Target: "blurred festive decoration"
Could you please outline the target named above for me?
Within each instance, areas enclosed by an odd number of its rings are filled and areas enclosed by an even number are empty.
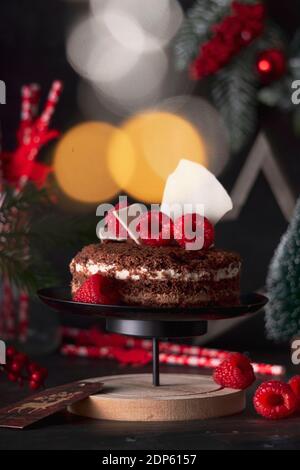
[[[114,359],[121,363],[129,365],[143,365],[149,363],[152,359],[151,348],[152,350],[152,341],[147,339],[143,339],[132,337],[127,337],[116,334],[108,334],[97,328],[92,328],[88,330],[79,329],[75,328],[63,327],[62,332],[63,340],[63,344],[61,348],[61,353],[67,356],[84,357],[96,359],[104,358],[109,359]],[[160,342],[160,352],[159,357],[160,363],[164,364],[204,368],[215,368],[221,364],[224,359],[228,358],[232,353],[228,351],[213,349],[191,345],[164,342]],[[284,375],[286,369],[282,366],[273,364],[251,363],[255,373],[266,375],[277,376]]]
[[[183,12],[178,0],[154,0],[141,8],[139,0],[112,0],[90,1],[91,7],[89,14],[81,17],[72,25],[66,41],[67,57],[71,65],[90,85],[96,100],[100,100],[110,111],[123,116],[127,116],[129,112],[136,112],[154,104],[165,97],[186,92],[191,85],[184,74],[174,74],[174,65],[171,59],[172,51],[168,46],[178,31],[183,21]],[[88,116],[89,120],[94,117]],[[85,108],[87,103],[83,102]]]
[[[219,175],[225,167],[229,159],[229,140],[227,130],[220,114],[213,105],[211,105],[204,97],[186,95],[174,96],[164,100],[155,107],[161,111],[172,113],[177,115],[193,125],[194,129],[198,132],[204,147],[205,164],[210,171],[217,175]]]
[[[264,7],[261,3],[252,4],[245,4],[234,1],[232,3],[232,12],[218,23],[211,25],[212,37],[207,40],[204,44],[201,44],[198,55],[191,65],[190,70],[191,77],[197,80],[211,74],[215,73],[230,62],[231,59],[240,52],[243,48],[248,46],[254,39],[262,33],[264,26],[263,22],[264,18]]]
[[[269,302],[266,307],[266,326],[269,337],[278,341],[285,341],[289,340],[294,336],[300,333],[300,292],[299,288],[300,268],[300,198],[298,200],[292,220],[286,232],[282,238],[271,262],[267,279],[267,287]]]
[[[280,167],[273,153],[270,145],[264,133],[260,132],[256,138],[254,143],[233,187],[231,191],[231,196],[233,204],[233,209],[225,216],[227,220],[234,220],[238,219],[239,215],[248,199],[261,171],[267,181],[284,218],[288,221],[290,221],[295,207],[296,201],[293,190],[287,178]]]
[[[59,136],[59,132],[55,130],[48,130],[49,123],[59,97],[62,87],[61,82],[55,81],[52,86],[44,109],[41,115],[36,118],[40,93],[39,86],[35,84],[27,85],[22,88],[22,108],[20,125],[17,134],[17,148],[12,152],[2,152],[1,157],[3,177],[6,181],[14,186],[17,190],[21,190],[27,181],[33,181],[37,187],[42,187],[51,169],[52,168],[35,160],[41,147]]]
[[[111,125],[103,122],[88,122],[76,126],[67,132],[60,140],[56,148],[54,158],[54,172],[58,183],[62,190],[69,196],[79,201],[87,203],[93,203],[111,199],[119,191],[119,187],[110,174],[108,164],[108,156],[111,140],[116,133],[118,137],[120,131]],[[126,160],[126,155],[120,154],[121,159]]]
[[[17,148],[12,152],[2,151],[0,157],[1,168],[0,181],[0,275],[2,279],[2,304],[0,320],[0,328],[1,336],[7,338],[18,337],[21,341],[26,339],[28,327],[28,316],[29,292],[36,289],[41,279],[44,286],[48,276],[47,263],[43,262],[43,267],[36,268],[41,260],[41,256],[37,247],[31,251],[31,240],[39,235],[33,230],[31,211],[36,205],[50,201],[45,191],[41,190],[51,169],[48,165],[36,161],[40,148],[59,135],[58,131],[49,129],[49,124],[62,88],[61,82],[55,81],[52,86],[43,111],[37,118],[40,92],[39,86],[35,84],[27,85],[22,88],[21,120],[17,133]]]
[[[207,165],[205,148],[202,138],[195,127],[185,119],[172,113],[160,111],[150,111],[137,115],[125,122],[121,128],[122,132],[116,132],[112,137],[109,148],[109,168],[114,178],[122,189],[136,199],[151,202],[160,202],[166,178],[175,168],[183,155],[187,155],[189,159]]]
[[[181,70],[188,70],[192,78],[198,80],[208,76],[211,93],[211,97],[222,115],[230,136],[232,151],[240,151],[254,135],[258,125],[257,118],[257,109],[259,102],[286,110],[295,111],[296,118],[296,108],[291,99],[291,84],[299,77],[300,59],[300,32],[296,33],[294,39],[288,44],[280,28],[269,21],[265,7],[259,0],[197,0],[190,10],[175,41],[175,56],[177,68]]]
[[[261,79],[262,83],[269,83],[282,77],[286,71],[286,58],[284,52],[278,49],[270,49],[263,51],[259,54],[257,59],[256,64],[257,71]]]
[[[0,369],[5,373],[9,381],[18,383],[20,387],[23,386],[25,382],[28,382],[29,388],[32,390],[36,390],[44,386],[44,382],[48,375],[48,370],[45,368],[34,362],[29,359],[28,355],[17,351],[13,346],[8,346],[6,353],[6,365],[0,365]]]
[[[113,34],[124,44],[124,42],[134,48],[138,47],[135,41],[129,42],[129,38],[134,36],[126,31],[126,27],[121,31],[121,23],[117,21],[114,17],[118,15],[119,21],[129,19],[135,22],[135,28],[139,29],[142,38],[144,42],[143,48],[153,49],[167,45],[177,32],[183,20],[183,14],[181,6],[177,0],[152,0],[151,3],[145,3],[141,9],[140,0],[110,0],[108,1],[90,0],[91,8],[94,16],[98,19],[104,15],[109,28]],[[111,17],[112,21],[108,21]]]

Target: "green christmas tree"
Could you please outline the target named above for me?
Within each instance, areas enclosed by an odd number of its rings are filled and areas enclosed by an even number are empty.
[[[266,326],[269,338],[279,341],[285,341],[290,339],[295,335],[300,334],[300,198],[299,198],[290,224],[286,232],[283,236],[275,252],[271,262],[267,279],[267,288],[269,300],[266,309]]]

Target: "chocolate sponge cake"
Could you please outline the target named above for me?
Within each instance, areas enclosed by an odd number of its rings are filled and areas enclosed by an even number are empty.
[[[95,244],[84,247],[72,260],[70,266],[72,277],[72,294],[93,274],[99,273],[114,279],[121,301],[129,305],[158,306],[173,307],[171,306],[222,305],[236,304],[239,300],[240,290],[240,271],[241,265],[240,256],[235,253],[213,248],[208,250],[188,251],[178,245],[158,246],[137,245],[133,243],[108,241],[109,242]]]

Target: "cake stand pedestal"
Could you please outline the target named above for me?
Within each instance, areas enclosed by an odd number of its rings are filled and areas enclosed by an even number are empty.
[[[78,303],[71,300],[70,290],[65,288],[41,289],[38,294],[42,301],[58,311],[86,315],[93,315],[106,319],[106,330],[115,333],[152,339],[153,349],[152,374],[135,374],[99,377],[104,384],[103,391],[71,406],[69,410],[75,414],[100,419],[126,421],[176,421],[202,419],[231,415],[242,411],[245,406],[245,392],[240,390],[225,389],[216,384],[210,376],[194,374],[159,374],[159,340],[163,338],[179,338],[199,336],[206,334],[208,321],[234,317],[256,312],[266,304],[268,298],[256,293],[241,296],[241,304],[230,307],[222,307],[164,308],[154,308],[118,305],[101,305]]]

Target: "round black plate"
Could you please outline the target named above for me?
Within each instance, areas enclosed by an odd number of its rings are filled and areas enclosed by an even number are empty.
[[[218,306],[198,307],[192,307],[186,308],[180,307],[164,308],[122,305],[107,305],[80,303],[72,301],[70,288],[62,287],[55,287],[38,290],[38,295],[42,301],[57,311],[85,315],[96,315],[100,318],[117,318],[137,320],[177,321],[214,320],[225,319],[242,316],[248,314],[254,313],[261,309],[268,301],[267,297],[257,293],[253,293],[241,295],[240,304],[231,306],[222,307]]]

